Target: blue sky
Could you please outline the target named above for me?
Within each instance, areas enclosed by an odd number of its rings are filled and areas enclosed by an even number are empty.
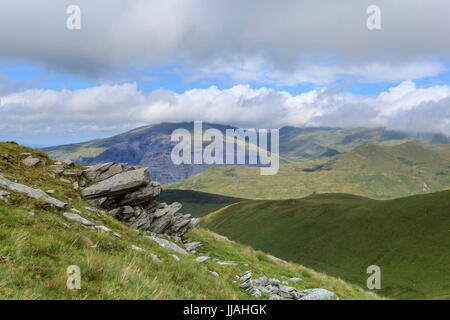
[[[19,61],[8,61],[0,64],[0,73],[6,81],[24,90],[35,87],[43,89],[50,89],[59,90],[64,89],[75,90],[84,89],[108,83],[136,82],[140,90],[149,91],[163,88],[178,93],[193,89],[205,89],[212,86],[216,86],[221,89],[225,89],[241,83],[230,78],[210,77],[195,80],[189,79],[188,72],[179,66],[170,66],[151,69],[146,68],[132,67],[111,76],[107,81],[89,79],[79,75],[48,70],[38,64]],[[364,95],[376,95],[397,85],[402,81],[386,82],[369,82],[359,81],[351,76],[344,76],[330,85],[342,87],[342,91]],[[289,92],[293,94],[298,94],[323,87],[325,85],[310,83],[299,83],[291,85],[281,85],[274,83],[266,83],[258,81],[246,81],[254,89],[265,87]],[[435,85],[443,85],[450,84],[450,66],[444,65],[445,70],[433,76],[419,78],[414,81],[418,87],[429,87]]]

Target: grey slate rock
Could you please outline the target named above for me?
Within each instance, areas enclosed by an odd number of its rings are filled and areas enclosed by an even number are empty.
[[[249,272],[243,275],[243,276],[239,278],[239,281],[244,282],[250,279],[251,279],[252,275],[252,274],[253,273]]]
[[[150,254],[150,256],[153,262],[159,263],[163,263],[162,262],[156,254]]]
[[[46,193],[40,189],[36,189],[17,183],[11,181],[7,179],[0,175],[0,187],[4,188],[11,191],[25,194],[32,198],[40,199],[55,206],[59,208],[64,208],[67,204],[61,201],[51,197]]]
[[[40,159],[29,157],[27,158],[23,160],[22,159],[22,163],[26,166],[30,167],[34,167],[36,165],[40,162]]]
[[[67,176],[74,177],[78,177],[82,175],[83,173],[83,171],[78,169],[67,169],[62,172],[62,175]]]
[[[154,236],[145,236],[148,238],[158,243],[160,246],[165,248],[176,252],[180,254],[188,254],[188,252],[184,249],[183,249],[174,243],[168,240],[164,239]]]
[[[238,266],[238,263],[237,263],[233,261],[217,261],[217,264],[222,265],[237,266]]]
[[[134,190],[140,187],[149,183],[149,177],[147,168],[141,168],[135,170],[122,172],[88,187],[81,192],[84,197],[91,198],[108,195],[117,195],[126,193]]]
[[[53,164],[55,165],[50,165],[49,167],[49,171],[54,172],[52,173],[60,174],[64,172],[65,168],[65,166],[61,164]]]
[[[131,249],[132,249],[139,252],[143,251],[143,249],[137,246],[133,245],[131,245]]]
[[[117,205],[123,206],[130,205],[135,206],[153,200],[160,195],[162,189],[160,184],[156,182],[150,182],[148,185],[133,192],[126,194],[120,201]]]
[[[111,232],[112,230],[107,227],[102,225],[95,226],[96,229],[102,230],[106,232]]]
[[[170,256],[174,258],[176,261],[180,261],[180,259],[177,255],[173,254],[170,254]]]
[[[158,234],[165,234],[170,236],[174,239],[179,238],[198,224],[200,219],[179,212],[182,206],[180,203],[176,202],[169,205],[163,203],[159,203],[155,200],[162,190],[161,185],[157,182],[150,180],[148,169],[140,167],[130,167],[125,164],[111,162],[109,163],[95,165],[90,167],[83,172],[83,176],[87,179],[86,183],[87,187],[82,190],[82,194],[92,205],[101,207],[107,210],[116,218],[134,228],[143,230]]]
[[[332,292],[322,288],[313,288],[315,289],[310,289],[299,292],[303,296],[298,300],[329,300],[335,296],[336,295]]]
[[[208,260],[209,259],[211,259],[207,256],[201,256],[199,257],[194,260],[195,262],[202,263]]]
[[[296,288],[288,286],[284,286],[282,285],[280,286],[279,287],[280,291],[283,292],[288,293],[296,290]]]
[[[199,248],[201,246],[201,242],[191,242],[184,245],[186,246],[186,250],[190,252],[195,250]]]
[[[77,214],[73,213],[64,212],[63,215],[65,217],[70,220],[78,222],[86,226],[94,226],[94,223],[84,218]]]

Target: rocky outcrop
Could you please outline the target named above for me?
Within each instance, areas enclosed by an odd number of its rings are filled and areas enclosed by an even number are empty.
[[[150,181],[148,172],[147,168],[134,169],[136,170],[125,171],[118,173],[104,180],[98,182],[86,188],[82,191],[82,195],[87,198],[90,199],[109,197],[114,200],[120,195],[129,193],[143,186],[147,186]]]
[[[280,280],[273,278],[269,278],[265,276],[256,279],[252,279],[252,272],[249,270],[237,280],[241,281],[240,287],[245,289],[248,293],[257,298],[261,298],[264,294],[269,295],[268,300],[329,300],[336,296],[334,293],[322,288],[316,288],[304,290],[299,290],[294,287],[285,285]],[[303,281],[299,278],[292,278],[291,281],[296,282]]]
[[[110,162],[89,167],[82,173],[82,177],[79,185],[85,188],[80,193],[93,205],[98,206],[107,210],[119,220],[128,224],[134,228],[143,230],[158,234],[166,234],[175,237],[180,237],[197,225],[199,220],[187,214],[183,214],[178,211],[182,208],[180,203],[176,202],[169,205],[165,203],[160,203],[155,200],[162,191],[161,185],[157,182],[151,181],[148,168],[131,166],[121,163]]]

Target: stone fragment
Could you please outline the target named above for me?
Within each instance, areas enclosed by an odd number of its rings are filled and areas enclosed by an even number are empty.
[[[153,262],[159,263],[163,263],[162,262],[156,254],[150,254],[150,256]]]
[[[0,175],[0,187],[7,189],[11,191],[25,194],[32,198],[40,199],[55,206],[59,208],[64,208],[67,204],[61,201],[51,197],[46,193],[40,189],[36,189],[17,183],[11,181],[7,179]]]
[[[146,186],[135,191],[127,194],[121,199],[118,205],[123,206],[130,206],[128,205],[135,206],[153,200],[160,195],[162,189],[160,184],[156,182],[151,182]]]
[[[184,249],[180,247],[174,243],[168,240],[164,239],[154,236],[145,236],[148,238],[158,243],[160,246],[165,248],[176,252],[180,254],[188,254],[188,252]]]
[[[303,296],[298,300],[329,300],[335,296],[336,295],[332,292],[322,288],[313,288],[315,289],[310,289],[299,292]]]
[[[62,175],[72,177],[78,177],[82,175],[83,173],[83,171],[79,169],[67,169],[62,172]]]
[[[86,226],[94,226],[94,223],[84,218],[77,214],[65,212],[64,211],[63,216],[70,220],[78,222]]]
[[[107,227],[103,225],[99,225],[94,227],[97,229],[102,230],[106,232],[111,232],[112,230]]]
[[[132,249],[139,252],[143,251],[143,249],[137,246],[133,245],[131,245],[131,249]]]
[[[201,246],[201,242],[191,242],[187,244],[186,245],[186,250],[190,252],[191,252],[197,249]]]
[[[210,258],[207,256],[201,256],[197,258],[193,261],[200,263],[202,263],[208,260]]]
[[[174,258],[176,261],[180,261],[180,259],[177,255],[173,254],[170,254],[170,256]]]
[[[29,157],[23,160],[22,161],[22,162],[25,166],[32,167],[36,166],[40,161],[40,159]]]
[[[239,281],[244,282],[250,279],[251,279],[252,275],[252,273],[250,272],[243,275],[243,276],[239,278]]]
[[[49,171],[50,171],[56,174],[60,174],[63,173],[65,168],[64,165],[60,164],[53,164],[55,165],[50,165],[49,167]]]
[[[238,264],[236,262],[232,261],[217,261],[217,264],[222,265],[237,266]]]
[[[288,279],[292,282],[297,282],[304,281],[300,278],[295,277],[293,278]]]

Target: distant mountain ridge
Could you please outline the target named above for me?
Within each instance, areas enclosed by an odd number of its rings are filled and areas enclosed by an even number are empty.
[[[175,143],[170,141],[171,134],[174,130],[183,128],[193,132],[193,123],[163,123],[155,125],[145,126],[108,138],[79,143],[53,147],[42,149],[54,159],[68,161],[73,161],[80,164],[87,165],[110,161],[125,162],[131,165],[137,165],[149,167],[153,178],[164,184],[188,178],[204,171],[211,166],[206,164],[194,165],[187,164],[175,165],[171,162],[170,154]],[[417,139],[426,143],[450,143],[450,138],[439,134],[412,134],[388,130],[381,128],[369,129],[365,128],[349,129],[325,128],[308,128],[284,127],[280,130],[280,156],[283,162],[298,162],[331,157],[366,143],[396,144]],[[232,126],[204,123],[204,130],[213,128],[225,133],[225,129],[237,129]]]

